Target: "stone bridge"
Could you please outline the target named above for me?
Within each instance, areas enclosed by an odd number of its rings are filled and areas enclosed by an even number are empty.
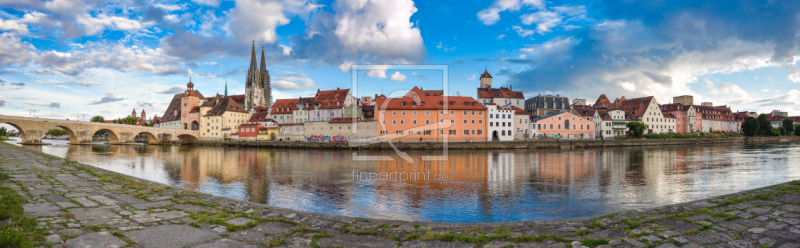
[[[148,139],[149,144],[171,143],[176,137],[183,144],[196,142],[199,137],[199,132],[191,130],[170,129],[118,124],[77,121],[24,117],[16,116],[0,115],[0,123],[5,124],[9,124],[18,130],[23,144],[43,144],[42,139],[49,129],[56,128],[60,128],[66,131],[69,135],[71,144],[91,143],[93,134],[99,131],[105,131],[108,135],[109,140],[111,144],[117,144],[134,143],[134,137],[139,134],[144,134]]]

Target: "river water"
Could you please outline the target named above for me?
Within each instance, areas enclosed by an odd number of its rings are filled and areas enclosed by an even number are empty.
[[[241,200],[263,203],[275,206],[328,214],[388,219],[452,222],[502,222],[580,217],[620,211],[647,208],[696,200],[800,179],[800,144],[681,146],[563,150],[508,150],[450,151],[443,157],[444,152],[409,151],[410,162],[389,151],[302,150],[177,146],[117,145],[68,145],[67,141],[49,140],[50,146],[23,146],[36,150],[128,175],[183,188]],[[390,161],[368,161],[382,156]]]

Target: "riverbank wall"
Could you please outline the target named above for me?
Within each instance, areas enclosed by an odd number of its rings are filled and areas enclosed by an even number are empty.
[[[782,143],[793,143],[800,142],[800,137],[794,136],[787,137],[767,137],[733,138],[678,139],[656,140],[565,140],[558,141],[554,140],[519,141],[495,142],[435,142],[431,143],[423,142],[382,143],[361,145],[352,145],[340,142],[247,142],[243,141],[217,142],[200,142],[193,145],[206,146],[226,146],[239,147],[272,148],[303,149],[337,149],[360,150],[389,150],[393,149],[392,145],[401,150],[440,150],[444,149],[463,150],[502,149],[565,149],[588,148],[627,147],[650,146],[693,145],[728,144],[734,143],[751,144]]]

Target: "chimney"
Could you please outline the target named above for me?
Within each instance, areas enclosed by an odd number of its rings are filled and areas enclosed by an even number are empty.
[[[513,90],[513,85],[509,85],[509,89],[512,90]]]
[[[457,91],[457,96],[460,96],[460,92]]]
[[[339,86],[338,88],[337,86],[337,91],[340,90]]]

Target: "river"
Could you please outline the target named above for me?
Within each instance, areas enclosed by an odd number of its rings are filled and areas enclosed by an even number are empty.
[[[263,203],[275,206],[327,214],[389,219],[449,222],[503,222],[569,218],[654,207],[696,200],[800,179],[800,144],[681,146],[562,150],[509,150],[449,151],[445,158],[442,151],[409,151],[410,162],[402,159],[392,151],[306,150],[176,146],[118,145],[69,145],[64,140],[45,140],[54,145],[25,147],[132,176],[183,188],[241,200]],[[387,161],[367,161],[381,156],[392,159]]]

